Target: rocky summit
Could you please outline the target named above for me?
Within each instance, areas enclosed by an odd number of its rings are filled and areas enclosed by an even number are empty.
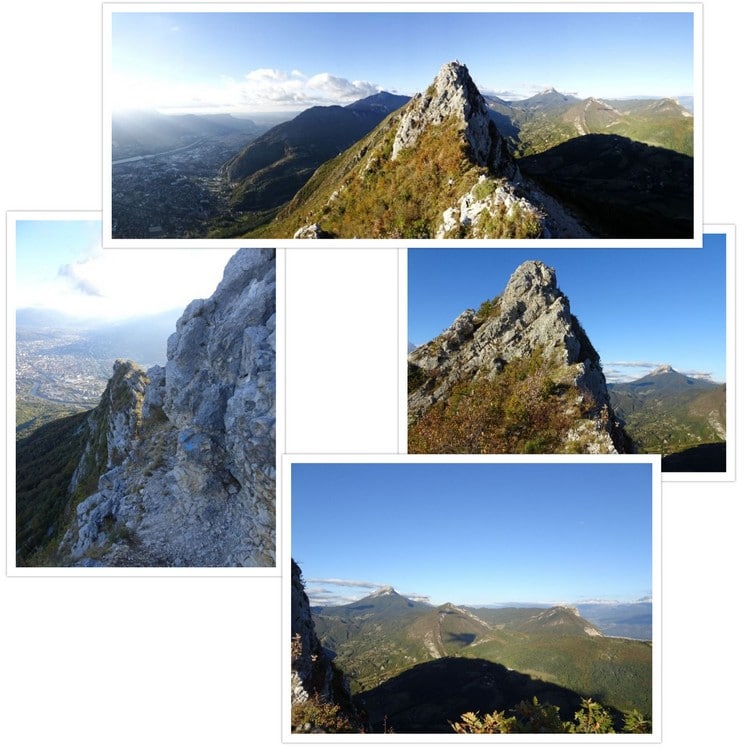
[[[555,270],[538,261],[527,261],[516,269],[501,295],[484,303],[479,310],[469,309],[462,313],[444,333],[409,353],[409,392],[410,452],[434,452],[411,444],[412,431],[418,432],[421,423],[433,420],[431,438],[436,448],[448,452],[560,452],[611,453],[628,451],[628,439],[613,414],[599,356],[580,323],[571,312],[569,300],[558,288]],[[462,422],[460,434],[469,428],[479,430],[478,442],[462,446],[460,435],[450,443],[456,419]],[[538,433],[556,430],[560,433],[540,440]],[[492,443],[492,430],[497,430],[499,443]]]
[[[101,402],[88,418],[86,443],[68,489],[70,518],[55,555],[55,564],[78,566],[147,566],[151,567],[270,566],[275,560],[275,254],[273,250],[241,249],[228,263],[221,282],[212,297],[189,304],[168,341],[167,367],[155,366],[146,373],[131,362],[118,361]]]
[[[516,171],[514,163],[497,128],[490,118],[487,105],[472,79],[466,65],[454,60],[442,66],[436,78],[425,92],[414,97],[404,111],[394,138],[391,158],[396,159],[403,149],[414,145],[427,128],[437,126],[453,118],[459,131],[466,142],[470,158],[475,164],[485,167],[490,166],[503,171],[512,177]]]
[[[483,97],[479,92],[465,64],[455,61],[444,64],[431,84],[340,155],[323,164],[297,194],[260,233],[266,236],[306,239],[345,238],[436,238],[441,239],[498,238],[582,237],[589,236],[580,223],[538,185],[523,177]]]

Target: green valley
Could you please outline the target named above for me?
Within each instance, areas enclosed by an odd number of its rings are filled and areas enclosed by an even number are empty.
[[[652,642],[616,637],[607,637],[570,607],[472,608],[448,603],[437,607],[406,598],[388,587],[349,605],[312,608],[315,628],[322,645],[347,680],[355,702],[366,713],[373,728],[385,722],[395,731],[448,731],[447,721],[457,721],[465,711],[508,710],[520,702],[536,699],[559,707],[561,719],[570,721],[584,698],[592,699],[607,707],[618,724],[629,711],[650,717],[652,708]]]

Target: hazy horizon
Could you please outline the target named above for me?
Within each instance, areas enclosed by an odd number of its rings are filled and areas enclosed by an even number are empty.
[[[654,600],[651,595],[629,600],[601,599],[513,601],[439,601],[428,594],[422,593],[404,592],[389,583],[376,584],[338,578],[309,578],[304,575],[305,587],[311,606],[338,606],[354,603],[376,593],[382,588],[391,587],[400,595],[413,601],[423,602],[435,606],[451,603],[459,607],[478,608],[526,608],[564,606],[573,607],[588,605],[625,606],[650,603]]]

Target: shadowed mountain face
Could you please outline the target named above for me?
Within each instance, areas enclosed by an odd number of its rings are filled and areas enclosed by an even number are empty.
[[[18,441],[16,445],[16,549],[17,563],[23,565],[33,552],[61,530],[69,485],[85,445],[87,436],[85,426],[88,412],[77,414],[52,421],[35,430],[32,434]]]
[[[233,185],[231,203],[234,210],[262,211],[279,207],[290,200],[305,183],[320,164],[333,157],[370,131],[387,115],[407,102],[409,97],[382,92],[347,106],[319,106],[310,108],[289,121],[278,125],[254,140],[223,166],[223,172]]]
[[[623,420],[629,433],[637,445],[640,452],[664,454],[663,471],[726,471],[726,385],[684,375],[665,365],[635,381],[614,384],[609,387],[611,403],[618,417]]]
[[[530,701],[535,697],[541,702],[559,706],[561,719],[571,720],[582,699],[577,693],[546,681],[536,679],[483,659],[453,657],[440,659],[413,667],[373,689],[357,695],[357,700],[367,711],[371,732],[392,729],[398,733],[451,733],[449,722],[458,720],[464,712],[472,711],[479,714],[511,709],[521,701]]]
[[[722,442],[698,446],[674,453],[668,456],[662,456],[662,471],[669,472],[726,472],[726,443]]]
[[[693,234],[693,158],[667,149],[646,145],[618,135],[585,135],[567,141],[544,152],[518,160],[521,171],[576,212],[596,236],[611,238],[691,238]]]

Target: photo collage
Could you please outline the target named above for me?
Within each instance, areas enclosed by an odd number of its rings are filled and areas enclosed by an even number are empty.
[[[739,112],[729,3],[155,3],[42,2],[2,14],[17,37],[7,50],[11,126],[6,153],[6,571],[3,582],[6,736],[14,747],[76,741],[77,747],[131,747],[236,748],[304,743],[471,744],[479,733],[528,744],[632,743],[739,747],[737,726],[695,719],[696,696],[711,672],[731,705],[740,699],[742,616],[732,615],[748,568],[746,491],[741,490],[742,257]],[[708,637],[714,656],[701,670],[694,647]]]

